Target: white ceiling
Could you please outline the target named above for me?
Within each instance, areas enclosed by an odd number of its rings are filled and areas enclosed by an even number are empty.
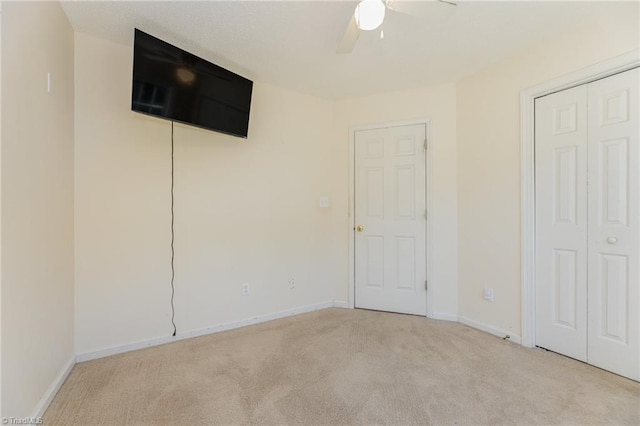
[[[173,2],[71,1],[62,4],[75,30],[119,43],[131,45],[135,27],[249,78],[327,98],[336,99],[454,81],[474,73],[526,47],[610,13],[632,13],[638,16],[638,2],[534,2],[526,1],[502,2],[460,1],[455,13],[444,21],[421,19],[388,11],[384,24],[384,39],[380,41],[378,32],[363,32],[352,54],[339,56],[335,51],[356,5],[356,1],[183,1]],[[434,8],[433,3],[421,7]]]

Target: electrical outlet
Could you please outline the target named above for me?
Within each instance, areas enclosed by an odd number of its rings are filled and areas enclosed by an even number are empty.
[[[295,277],[291,276],[288,281],[290,289],[293,290],[295,289],[296,285],[295,281]]]
[[[485,300],[492,302],[494,301],[494,295],[493,288],[491,288],[485,287],[483,290],[483,296]]]
[[[242,286],[242,296],[248,296],[250,293],[250,288],[248,283],[244,283]]]

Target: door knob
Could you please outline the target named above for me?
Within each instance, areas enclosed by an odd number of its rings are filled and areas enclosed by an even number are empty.
[[[616,237],[608,237],[606,241],[607,241],[608,244],[614,244],[618,242],[616,241],[618,241]]]
[[[359,232],[363,232],[364,230],[364,226],[362,225],[357,225],[356,230]]]

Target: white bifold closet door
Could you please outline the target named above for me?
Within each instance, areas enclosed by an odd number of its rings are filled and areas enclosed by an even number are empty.
[[[536,99],[535,112],[536,233],[536,345],[558,352],[582,361],[587,360],[587,188],[587,93],[585,85]]]
[[[589,363],[635,380],[640,380],[640,158],[640,114],[639,101],[640,69],[636,69],[537,99],[535,107],[536,165],[536,345]]]

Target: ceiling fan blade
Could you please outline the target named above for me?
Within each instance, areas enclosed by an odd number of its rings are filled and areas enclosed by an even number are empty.
[[[446,19],[455,12],[457,4],[453,1],[447,0],[423,1],[401,0],[386,0],[386,4],[389,9],[394,11],[419,18],[440,19]]]
[[[337,52],[339,54],[347,54],[352,52],[355,45],[360,35],[360,31],[358,27],[354,16],[353,15],[346,29],[343,37],[338,47]]]

